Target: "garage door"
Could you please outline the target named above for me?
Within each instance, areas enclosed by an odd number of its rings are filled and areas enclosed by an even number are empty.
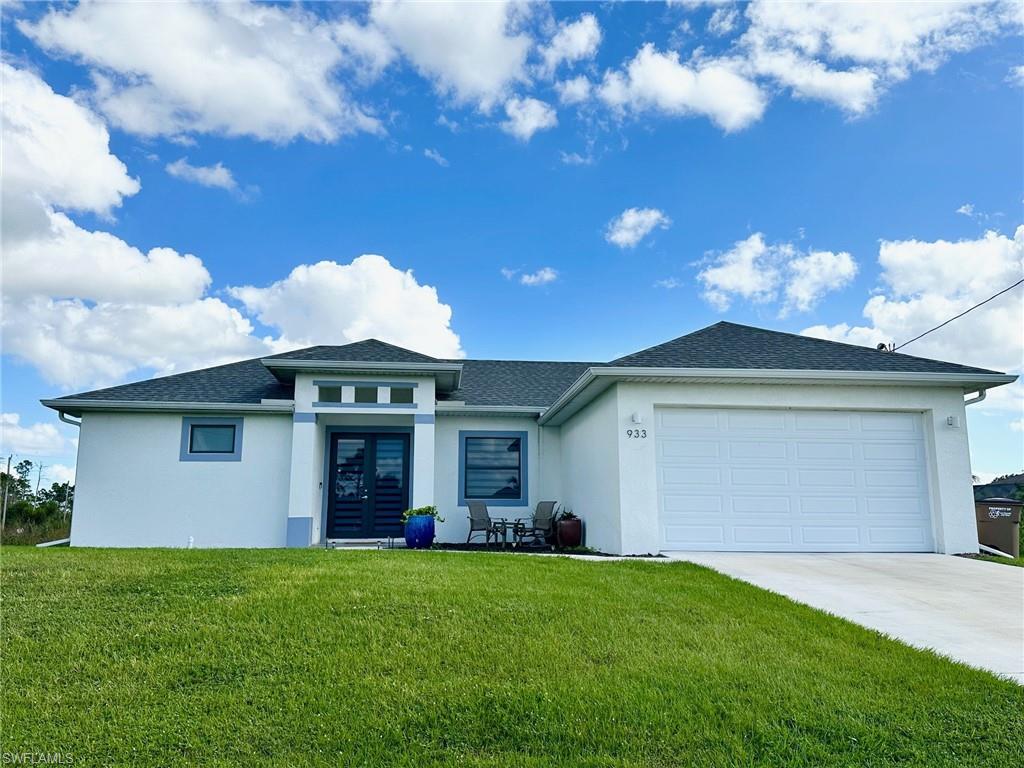
[[[665,408],[656,410],[657,469],[661,538],[663,550],[808,551],[934,551],[927,486],[922,416],[912,413],[798,410],[704,409]]]

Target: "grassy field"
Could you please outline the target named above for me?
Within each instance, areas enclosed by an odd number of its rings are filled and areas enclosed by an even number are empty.
[[[1024,567],[1024,556],[1021,557],[1011,558],[989,555],[983,555],[978,558],[989,562],[993,562],[1018,567]]]
[[[426,552],[36,550],[6,547],[0,552],[2,712],[0,734],[3,752],[65,752],[79,765],[296,765],[644,766],[1021,765],[1024,760],[1024,691],[1013,684],[907,647],[782,598],[686,563],[596,562],[489,554]]]

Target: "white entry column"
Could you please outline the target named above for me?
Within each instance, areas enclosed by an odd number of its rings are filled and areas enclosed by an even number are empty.
[[[431,414],[417,414],[414,418],[413,449],[412,462],[412,478],[411,507],[417,507],[434,505],[434,471],[435,449],[435,415]]]
[[[287,519],[286,540],[286,547],[308,547],[313,543],[314,523],[314,515],[318,514],[319,500],[318,488],[319,478],[315,476],[318,464],[316,460],[317,438],[319,426],[316,422],[316,414],[296,412],[293,417],[288,515]]]

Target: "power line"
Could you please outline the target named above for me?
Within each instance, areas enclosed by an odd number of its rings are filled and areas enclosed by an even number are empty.
[[[977,304],[919,335],[908,341],[893,348],[892,351],[898,350],[906,346],[939,329],[985,304],[991,301],[1001,295],[1024,283],[1024,277],[1015,283]]]

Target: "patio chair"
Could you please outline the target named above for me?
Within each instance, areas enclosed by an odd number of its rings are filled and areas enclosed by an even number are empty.
[[[527,543],[534,544],[547,545],[554,540],[556,517],[555,513],[556,501],[542,501],[537,504],[532,518],[525,518],[516,521],[515,540],[517,545],[522,545]],[[554,549],[553,542],[550,547]]]
[[[501,518],[491,518],[486,503],[472,500],[468,505],[469,510],[470,530],[467,539],[467,545],[475,535],[483,534],[485,538],[485,545],[489,545],[492,537],[497,545],[499,536],[504,534],[505,519]]]

